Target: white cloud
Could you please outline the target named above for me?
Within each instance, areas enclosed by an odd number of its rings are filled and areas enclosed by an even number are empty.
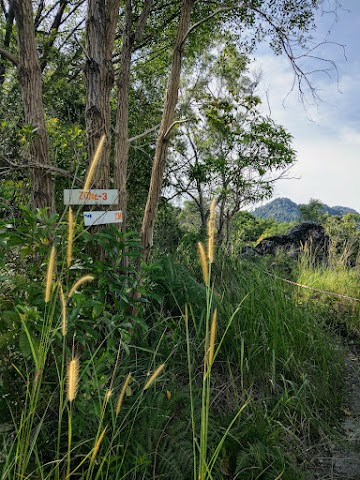
[[[267,53],[258,58],[252,68],[261,69],[263,73],[260,95],[263,100],[264,113],[269,113],[267,103],[269,101],[272,119],[285,126],[294,137],[293,143],[298,155],[298,161],[288,175],[301,178],[297,180],[282,180],[278,182],[275,192],[276,197],[286,196],[299,203],[307,203],[310,198],[316,198],[330,205],[341,205],[348,206],[360,211],[360,197],[359,193],[360,177],[360,157],[359,153],[360,135],[360,104],[359,100],[360,84],[360,64],[348,66],[347,72],[338,85],[334,83],[330,84],[327,80],[319,81],[319,94],[323,100],[315,104],[310,97],[306,97],[306,103],[299,102],[297,88],[287,96],[292,87],[293,73],[286,58]]]

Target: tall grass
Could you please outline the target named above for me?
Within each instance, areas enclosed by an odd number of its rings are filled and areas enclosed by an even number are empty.
[[[172,262],[168,259],[162,263],[164,277],[156,275],[161,294],[164,299],[163,310],[179,314],[179,299],[193,299],[185,313],[188,366],[191,375],[188,380],[192,389],[191,395],[197,397],[199,390],[199,376],[203,378],[201,411],[208,412],[195,422],[196,407],[192,405],[192,429],[195,433],[203,420],[207,426],[201,433],[211,435],[211,442],[204,441],[202,453],[203,463],[201,473],[206,478],[221,478],[225,470],[243,479],[268,478],[301,478],[292,454],[305,457],[314,442],[318,442],[324,430],[329,432],[329,425],[334,422],[341,395],[341,370],[343,355],[322,317],[316,310],[299,303],[294,287],[265,274],[265,267],[260,263],[243,259],[223,260],[220,254],[217,260],[205,275],[203,265],[196,271],[187,273],[181,266],[181,258]],[[217,311],[217,338],[222,348],[215,348],[216,360],[206,372],[210,372],[209,376],[204,375],[203,356],[209,350],[211,322],[216,307]],[[197,438],[195,434],[196,453],[200,452],[201,432]],[[230,424],[244,404],[248,405],[239,418]],[[214,466],[210,460],[216,451],[219,462]],[[205,280],[208,301],[203,303]],[[178,330],[172,329],[172,335],[179,340]],[[179,372],[177,383],[184,383]],[[223,443],[219,432],[226,433]],[[216,447],[221,443],[223,449],[219,452]],[[194,274],[199,280],[194,284]],[[170,286],[167,277],[172,279]]]
[[[75,350],[80,348],[76,341],[76,326],[71,335],[67,327],[67,320],[72,298],[83,285],[95,279],[90,275],[85,275],[67,288],[63,285],[63,278],[66,268],[58,268],[57,274],[55,267],[56,250],[53,246],[50,252],[46,276],[44,300],[45,304],[40,340],[33,334],[24,319],[23,326],[26,333],[32,355],[31,361],[24,364],[25,371],[14,365],[15,370],[22,378],[26,387],[19,417],[14,411],[14,439],[5,441],[4,461],[2,467],[1,479],[17,478],[68,479],[79,476],[84,479],[103,478],[113,478],[109,472],[110,458],[116,458],[116,470],[121,477],[116,478],[126,478],[128,472],[122,468],[128,447],[119,442],[125,438],[130,442],[130,435],[122,435],[126,426],[131,432],[142,399],[161,375],[166,365],[162,364],[152,372],[144,383],[143,388],[139,388],[130,408],[122,415],[121,409],[129,392],[132,376],[128,374],[116,399],[115,397],[121,378],[117,378],[118,356],[115,360],[112,372],[109,364],[106,369],[109,378],[101,378],[97,371],[96,357],[100,355],[103,344],[91,350],[90,358],[85,365],[81,364]],[[88,437],[80,438],[77,429],[78,423],[77,398],[82,389],[82,384],[87,376],[91,378],[96,392],[96,399],[86,399],[93,413],[95,425],[89,421]],[[101,385],[103,381],[110,386],[104,393]],[[100,458],[101,448],[105,443],[104,450]],[[68,250],[65,260],[70,258]],[[54,362],[55,369],[50,365]],[[83,422],[85,417],[80,415]]]
[[[43,266],[45,284],[44,297],[39,309],[42,313],[41,332],[34,332],[25,308],[18,309],[30,349],[30,357],[13,367],[23,381],[24,391],[19,394],[19,412],[13,414],[14,430],[5,440],[1,478],[82,479],[183,479],[205,480],[235,478],[242,480],[269,479],[301,479],[299,460],[333,420],[338,401],[342,357],[323,321],[314,310],[297,304],[294,288],[266,275],[261,265],[241,259],[224,259],[219,252],[215,254],[213,214],[212,210],[206,244],[192,249],[193,261],[167,258],[151,270],[152,301],[146,311],[147,332],[131,324],[131,336],[126,346],[119,338],[119,318],[98,318],[94,313],[98,306],[95,302],[87,320],[90,333],[108,321],[109,327],[96,343],[79,330],[78,315],[80,306],[88,302],[90,291],[95,289],[100,280],[90,272],[75,280],[68,273],[74,262],[73,241],[74,220],[69,212],[66,248],[49,249],[48,268]]]
[[[348,260],[352,253],[352,249],[348,242],[345,242],[342,250],[335,252],[333,247],[330,248],[329,260],[327,264],[317,264],[311,249],[305,248],[299,258],[297,274],[297,282],[312,288],[310,289],[298,289],[298,297],[304,302],[311,304],[316,308],[323,313],[329,325],[336,328],[344,329],[350,334],[360,335],[360,269],[357,261],[354,266],[349,266]]]

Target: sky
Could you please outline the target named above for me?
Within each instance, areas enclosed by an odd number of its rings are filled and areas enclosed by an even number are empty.
[[[264,113],[271,113],[271,117],[278,123],[283,125],[293,136],[293,146],[297,153],[297,162],[287,174],[288,178],[277,182],[273,198],[287,197],[297,203],[308,203],[311,198],[318,199],[330,206],[340,205],[350,207],[360,212],[360,0],[342,0],[342,9],[338,11],[337,18],[332,14],[318,15],[316,21],[317,29],[313,36],[316,43],[325,40],[333,42],[322,46],[317,53],[324,58],[328,58],[335,62],[337,71],[333,68],[326,74],[316,73],[309,77],[315,87],[320,98],[315,104],[310,94],[301,103],[297,87],[290,93],[293,81],[293,72],[288,59],[284,55],[276,56],[264,45],[257,50],[252,69],[263,72],[258,94],[262,97]],[[331,67],[331,64],[321,64],[317,61],[309,60],[306,66],[311,70]],[[334,4],[332,0],[324,4]]]

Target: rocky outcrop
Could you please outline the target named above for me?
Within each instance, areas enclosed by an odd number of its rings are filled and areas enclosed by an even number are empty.
[[[306,244],[315,257],[326,257],[328,252],[329,239],[325,232],[324,227],[316,223],[310,222],[305,222],[292,228],[284,235],[273,236],[265,238],[256,245],[256,247],[244,247],[242,253],[249,254],[251,249],[251,255],[274,255],[280,251],[284,251],[292,256],[297,256]]]

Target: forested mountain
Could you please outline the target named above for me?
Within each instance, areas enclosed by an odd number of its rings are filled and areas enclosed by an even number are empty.
[[[256,208],[252,213],[256,218],[271,218],[279,222],[287,222],[298,221],[301,216],[300,205],[287,198],[278,198],[261,207]],[[348,207],[340,206],[329,207],[328,205],[322,203],[322,210],[325,214],[342,216],[348,213],[359,214],[356,210]]]

